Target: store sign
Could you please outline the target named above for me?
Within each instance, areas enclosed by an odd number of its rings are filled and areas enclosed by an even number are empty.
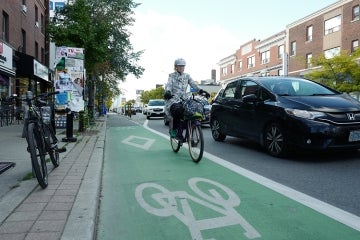
[[[39,62],[35,60],[34,61],[34,75],[38,77],[47,81],[49,81],[49,72],[47,67],[43,65]]]
[[[10,69],[12,69],[13,66],[12,65],[13,60],[12,57],[12,49],[4,43],[0,42],[0,66]]]

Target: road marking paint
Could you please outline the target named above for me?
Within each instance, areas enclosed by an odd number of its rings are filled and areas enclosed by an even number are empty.
[[[132,136],[132,135],[122,141],[122,143],[123,143],[136,147],[146,150],[148,150],[152,145],[155,141],[155,139],[151,139],[137,136]],[[140,144],[134,141],[140,141],[144,143],[142,144]]]
[[[176,191],[172,192],[160,185],[155,183],[143,183],[137,186],[135,193],[136,199],[141,206],[149,213],[162,217],[168,217],[173,215],[186,225],[191,233],[192,239],[202,240],[203,239],[201,231],[235,225],[239,225],[245,230],[244,235],[249,239],[253,239],[261,237],[257,230],[242,217],[234,208],[240,205],[240,198],[229,188],[217,182],[204,178],[196,177],[188,180],[188,183],[192,191],[197,194],[200,198],[195,197],[184,191]],[[206,219],[196,220],[196,219],[189,203],[190,201],[208,208],[220,214],[220,216]],[[205,191],[201,190],[197,184],[199,182],[212,184],[214,188],[208,189]],[[150,197],[144,196],[147,189],[153,188],[161,192],[152,193]],[[215,190],[215,186],[220,189],[228,195],[224,199],[219,192]],[[153,199],[160,207],[155,207],[145,201]],[[178,200],[180,204],[177,203]]]
[[[211,154],[204,151],[203,157],[204,157],[228,169],[252,180],[266,187],[287,197],[304,205],[313,209],[318,212],[323,214],[333,219],[358,231],[360,231],[360,217],[329,204],[315,198],[279,183],[255,173],[248,170],[239,166],[229,162],[221,158]],[[169,136],[148,127],[147,125],[148,121],[144,121],[143,127],[152,132],[167,139],[169,138]]]

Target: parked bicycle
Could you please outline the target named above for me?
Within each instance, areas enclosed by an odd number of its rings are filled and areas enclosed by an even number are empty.
[[[185,139],[181,140],[176,137],[170,137],[170,141],[172,149],[176,154],[184,142],[187,142],[191,159],[196,163],[200,162],[202,158],[204,149],[204,142],[202,129],[201,125],[201,121],[205,119],[203,105],[198,99],[195,99],[194,95],[193,95],[185,99],[181,97],[181,100],[185,110],[184,115],[181,121],[180,126],[178,129],[179,133],[183,134],[185,130]]]
[[[28,106],[28,116],[25,122],[25,134],[28,145],[28,150],[30,153],[33,171],[37,179],[39,184],[42,188],[46,188],[48,184],[48,171],[45,158],[48,153],[52,163],[55,168],[59,166],[59,153],[67,150],[64,148],[59,149],[57,145],[58,141],[56,137],[55,132],[50,123],[51,117],[51,108],[47,104],[47,100],[53,95],[59,92],[43,93],[33,97],[32,92],[28,91],[25,100]]]
[[[0,111],[0,126],[6,126],[11,125],[17,122],[19,125],[22,117],[22,111],[21,107],[17,107],[16,104],[17,95],[15,94],[11,96],[1,100]]]

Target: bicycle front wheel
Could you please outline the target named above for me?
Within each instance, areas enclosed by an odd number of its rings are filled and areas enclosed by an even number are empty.
[[[39,184],[42,188],[46,188],[48,184],[48,174],[47,167],[45,159],[45,154],[46,154],[44,146],[43,136],[41,130],[38,125],[35,125],[35,123],[30,123],[28,126],[27,140],[28,140],[30,155],[31,155],[32,167]]]
[[[176,154],[179,150],[181,146],[181,141],[177,140],[176,138],[170,137],[170,141],[172,149]]]
[[[52,163],[55,168],[59,166],[59,154],[57,142],[57,139],[55,135],[54,131],[52,127],[46,124],[44,124],[44,129],[46,144],[46,149],[49,154],[50,158]]]
[[[202,159],[204,148],[204,143],[202,130],[200,125],[193,124],[195,123],[190,121],[189,120],[188,133],[188,139],[189,152],[191,157],[193,161],[197,163]]]

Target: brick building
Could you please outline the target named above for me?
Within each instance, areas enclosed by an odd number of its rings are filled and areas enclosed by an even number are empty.
[[[350,54],[358,48],[360,36],[360,27],[359,10],[360,0],[341,0],[324,8],[286,26],[285,30],[261,41],[257,40],[253,40],[240,46],[240,48],[233,54],[219,61],[220,71],[220,81],[227,81],[237,77],[244,76],[285,75],[302,76],[313,69],[310,63],[312,57],[317,57],[324,53],[326,57],[331,57],[344,50]]]
[[[359,9],[360,1],[358,0],[342,0],[328,6],[287,26],[286,28],[289,46],[289,69],[288,74],[295,76],[302,76],[313,69],[310,62],[312,57],[317,57],[323,54],[327,57],[330,58],[342,51],[346,51],[350,54],[359,47],[360,29]]]
[[[46,40],[45,35],[45,27],[48,21],[49,5],[49,0],[2,0],[0,4],[0,9],[2,16],[0,20],[2,33],[0,43],[0,73],[0,89],[1,97],[5,97],[14,94],[21,96],[27,91],[41,92],[45,91],[52,86],[49,76],[49,72],[48,67],[49,63],[48,51],[49,45]]]

